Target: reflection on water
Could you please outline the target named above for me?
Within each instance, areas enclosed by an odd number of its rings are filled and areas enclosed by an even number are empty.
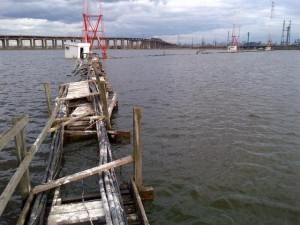
[[[177,51],[173,50],[157,51],[123,51],[108,52],[113,58],[105,62],[110,81],[119,95],[119,110],[114,120],[115,127],[124,130],[132,130],[132,108],[136,105],[142,106],[142,137],[144,161],[144,183],[155,188],[156,200],[145,205],[151,224],[300,224],[300,152],[300,81],[298,60],[300,55],[299,51],[280,51],[253,53],[225,54],[214,53],[197,55],[191,50]],[[42,82],[50,82],[52,87],[52,98],[56,96],[58,85],[63,82],[70,82],[74,78],[66,76],[72,71],[75,61],[63,59],[63,51],[2,51],[0,57],[0,74],[1,78],[0,101],[0,133],[10,126],[12,117],[17,114],[29,114],[30,120],[27,130],[28,143],[33,143],[48,117]],[[33,162],[31,173],[34,184],[38,184],[43,174],[45,162],[47,158],[49,140],[47,140]],[[13,171],[10,166],[15,167],[14,154],[7,149],[0,154],[1,172],[1,191],[3,189]],[[68,168],[61,174],[66,174],[72,170],[76,171],[76,157],[82,160],[82,155],[75,144],[68,150],[65,158]],[[18,197],[14,197],[0,224],[13,224],[18,212],[8,210],[18,207]],[[118,155],[131,153],[131,145],[114,146]],[[92,144],[88,142],[84,144],[87,151],[93,152]],[[91,159],[85,158],[82,163],[89,164]]]

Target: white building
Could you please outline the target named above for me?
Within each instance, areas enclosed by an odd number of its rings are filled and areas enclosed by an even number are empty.
[[[70,42],[66,42],[64,43],[65,47],[65,58],[85,58],[86,56],[89,52],[90,43],[82,43]]]

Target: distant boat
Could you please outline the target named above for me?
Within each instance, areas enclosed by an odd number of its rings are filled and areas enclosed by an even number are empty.
[[[272,50],[271,46],[267,46],[266,48],[265,46],[265,51],[272,51]]]
[[[235,45],[231,45],[230,47],[229,45],[227,51],[230,52],[238,52],[238,47]]]

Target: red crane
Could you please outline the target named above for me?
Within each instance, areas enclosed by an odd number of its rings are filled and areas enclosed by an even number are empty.
[[[105,33],[103,23],[103,18],[101,1],[99,0],[82,0],[82,4],[83,24],[83,42],[88,43],[90,43],[90,51],[92,51],[94,47],[94,43],[96,39],[98,43],[98,47],[102,49],[102,54],[103,58],[107,58],[106,52]]]

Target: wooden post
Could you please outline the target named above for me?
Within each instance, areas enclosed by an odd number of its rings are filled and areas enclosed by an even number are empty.
[[[141,138],[141,108],[139,107],[134,107],[133,112],[133,148],[134,164],[135,182],[138,190],[139,192],[142,188],[142,157]]]
[[[22,128],[19,133],[17,133],[15,137],[16,153],[18,164],[19,166],[25,157],[27,152],[26,138],[25,133],[25,128]],[[23,176],[20,181],[19,186],[20,192],[23,202],[25,202],[28,197],[30,193],[31,188],[30,181],[29,171],[28,167],[26,171],[25,171]],[[24,117],[22,116],[15,116],[12,121],[14,126],[15,125],[16,125],[18,121],[19,121]]]
[[[51,116],[52,111],[51,106],[51,97],[50,88],[50,84],[48,83],[44,83],[45,92],[46,96],[47,103],[49,116]]]
[[[106,82],[102,81],[100,83],[100,96],[102,104],[103,110],[104,115],[106,119],[106,122],[107,130],[110,130],[111,128],[110,118],[109,116],[107,100],[106,95],[106,90],[105,83]]]

